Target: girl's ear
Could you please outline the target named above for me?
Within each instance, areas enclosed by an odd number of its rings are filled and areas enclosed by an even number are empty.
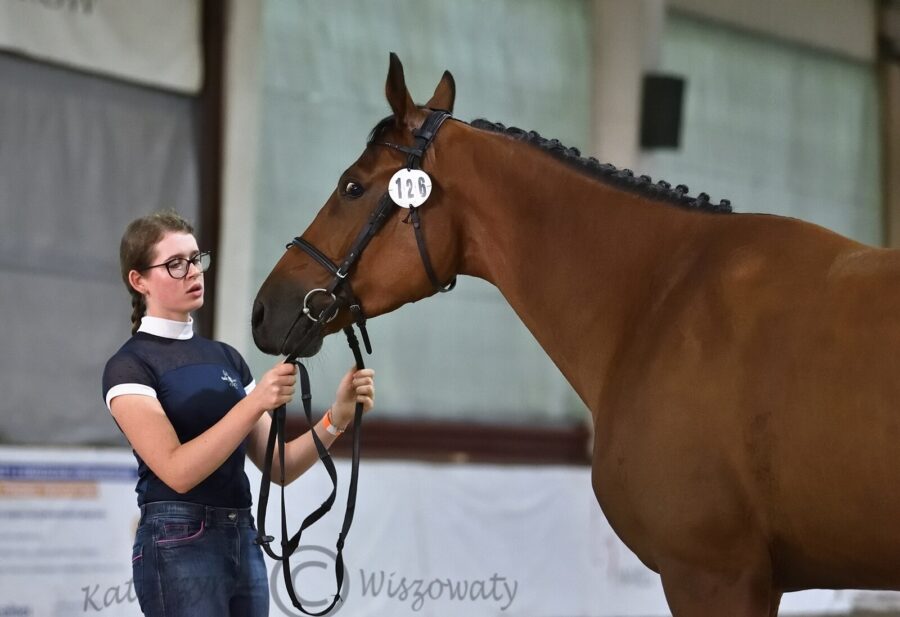
[[[136,270],[131,270],[128,275],[128,281],[130,285],[134,290],[143,295],[146,295],[148,291],[146,283],[142,274]]]

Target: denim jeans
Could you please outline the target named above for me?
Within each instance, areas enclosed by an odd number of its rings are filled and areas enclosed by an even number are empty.
[[[192,503],[168,501],[147,504],[141,508],[142,514],[136,533],[132,556],[134,588],[144,615],[151,617],[263,617],[268,615],[269,595],[266,569],[261,548],[253,543],[256,536],[254,521],[249,509],[214,508]]]

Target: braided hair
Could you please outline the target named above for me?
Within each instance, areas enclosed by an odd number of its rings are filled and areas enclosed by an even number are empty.
[[[151,265],[155,245],[169,232],[193,234],[193,227],[174,210],[164,210],[134,220],[127,226],[120,243],[120,268],[123,281],[131,296],[132,312],[131,318],[132,334],[136,333],[147,308],[145,297],[131,286],[128,273],[133,270],[142,271]]]

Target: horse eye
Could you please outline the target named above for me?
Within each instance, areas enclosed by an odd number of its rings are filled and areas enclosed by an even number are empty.
[[[343,191],[345,195],[352,197],[358,197],[362,195],[364,190],[363,186],[357,183],[352,181],[348,181],[345,186]]]

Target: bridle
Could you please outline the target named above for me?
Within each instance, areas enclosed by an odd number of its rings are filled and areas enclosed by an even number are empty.
[[[336,317],[342,301],[336,294],[342,290],[348,299],[349,308],[363,337],[367,352],[371,354],[371,346],[365,325],[366,318],[361,305],[353,294],[349,278],[351,271],[374,236],[378,233],[397,206],[391,199],[389,192],[385,191],[380,198],[375,209],[364,226],[357,235],[344,259],[338,265],[312,244],[301,237],[295,237],[286,246],[287,250],[293,247],[301,249],[332,274],[333,278],[326,287],[310,290],[304,298],[303,304],[285,335],[281,345],[282,352],[294,328],[304,315],[314,323],[305,336],[294,348],[295,352],[319,335],[324,325]],[[444,110],[431,111],[421,127],[413,132],[414,145],[410,147],[388,142],[371,142],[372,144],[385,146],[408,154],[406,169],[420,169],[426,152],[444,121],[452,116]],[[456,285],[455,277],[447,284],[442,284],[438,281],[426,248],[418,208],[410,208],[409,219],[413,226],[420,255],[427,275],[437,292],[450,291]],[[322,310],[316,318],[312,316],[309,301],[315,294],[325,294],[331,297],[331,303]]]
[[[325,325],[336,317],[342,305],[346,303],[361,334],[367,354],[373,353],[366,327],[366,317],[361,304],[352,291],[350,276],[355,265],[373,237],[378,233],[394,210],[400,208],[386,190],[366,223],[357,235],[347,254],[338,266],[312,244],[300,237],[294,237],[285,249],[300,248],[334,276],[327,286],[309,291],[282,341],[282,353],[293,329],[304,316],[312,322],[306,333],[287,355],[285,362],[297,365],[300,376],[302,404],[318,454],[331,479],[333,487],[329,497],[312,513],[305,518],[296,534],[288,539],[284,493],[285,467],[285,433],[286,407],[282,405],[274,411],[268,438],[259,496],[257,519],[258,530],[255,542],[272,558],[282,562],[285,586],[293,605],[305,614],[315,616],[327,615],[341,599],[339,594],[343,585],[344,567],[342,552],[354,515],[357,489],[362,413],[362,404],[357,402],[354,415],[351,474],[344,520],[336,544],[335,573],[337,591],[330,605],[320,612],[311,612],[303,607],[294,589],[289,558],[298,548],[302,533],[330,510],[337,495],[337,473],[331,456],[314,429],[311,412],[311,398],[308,373],[305,366],[296,359],[308,343],[322,335]],[[385,146],[407,154],[407,170],[420,169],[426,152],[444,121],[451,117],[450,112],[432,109],[420,128],[413,131],[414,143],[412,147],[386,142],[370,142],[370,144]],[[271,480],[271,471],[276,441],[279,449],[281,492],[281,512],[282,554],[278,555],[269,547],[275,537],[265,534],[265,520]],[[440,283],[433,269],[425,243],[418,207],[411,207],[408,217],[413,226],[418,248],[427,276],[437,292],[448,292],[456,286],[455,276],[447,285]],[[352,324],[343,328],[358,369],[366,368]],[[312,315],[310,299],[319,294],[330,296],[331,302],[316,316]]]

